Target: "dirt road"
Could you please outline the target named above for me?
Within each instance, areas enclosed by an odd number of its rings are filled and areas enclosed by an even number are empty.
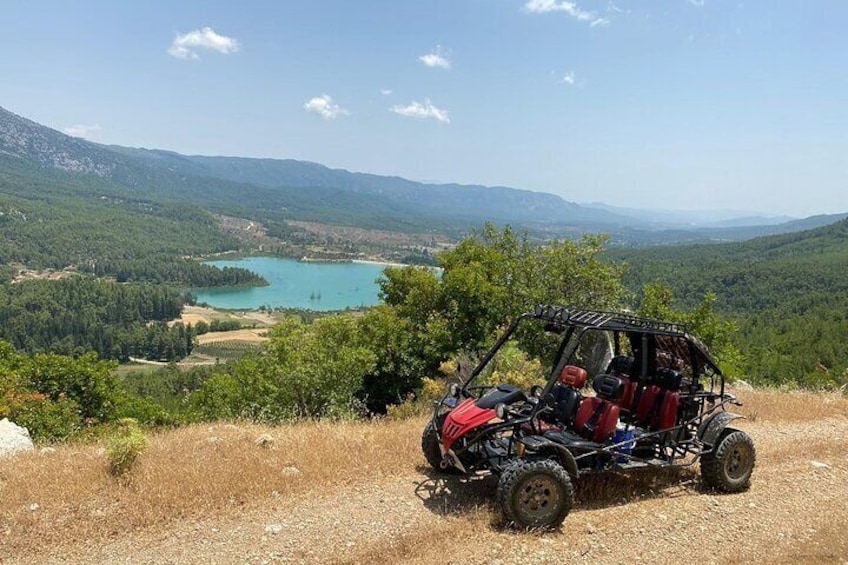
[[[272,496],[211,517],[178,521],[124,533],[99,541],[81,540],[38,554],[38,561],[114,563],[706,563],[848,563],[848,413],[820,419],[781,421],[759,418],[742,426],[753,436],[759,453],[751,489],[738,495],[719,495],[701,490],[697,470],[655,477],[649,475],[597,478],[579,483],[577,504],[560,531],[546,534],[514,533],[503,527],[491,503],[495,484],[492,479],[461,480],[430,473],[420,462],[402,464],[398,470],[331,488],[308,488],[292,496]],[[37,556],[0,556],[0,562],[26,562]]]

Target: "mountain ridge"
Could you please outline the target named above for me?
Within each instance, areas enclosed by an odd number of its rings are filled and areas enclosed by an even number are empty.
[[[135,190],[144,190],[180,200],[210,199],[220,204],[244,206],[247,199],[242,196],[234,198],[233,193],[258,197],[262,204],[260,208],[282,211],[315,204],[316,196],[309,192],[324,190],[317,198],[333,199],[332,191],[346,192],[368,204],[374,204],[370,197],[379,197],[392,204],[395,215],[481,223],[485,220],[550,223],[585,227],[599,223],[618,224],[622,219],[613,214],[582,207],[553,194],[505,187],[485,187],[481,185],[430,185],[396,177],[390,177],[332,169],[316,163],[289,160],[188,156],[174,152],[103,145],[69,136],[0,108],[0,152],[32,161],[44,167],[108,178],[120,185]]]
[[[173,151],[104,145],[72,137],[0,108],[0,155],[16,158],[43,167],[80,175],[91,175],[147,197],[204,207],[208,210],[276,224],[295,219],[339,225],[413,232],[463,233],[488,221],[514,224],[543,239],[553,237],[572,237],[577,233],[590,231],[610,233],[617,245],[636,246],[743,240],[765,235],[798,231],[828,224],[848,214],[823,215],[777,223],[761,216],[765,224],[749,225],[753,220],[720,218],[727,225],[710,227],[675,225],[666,216],[668,211],[635,210],[598,203],[582,205],[553,194],[509,187],[451,183],[423,183],[396,176],[386,176],[331,168],[319,163],[287,159],[185,155]],[[720,210],[702,214],[727,214]]]

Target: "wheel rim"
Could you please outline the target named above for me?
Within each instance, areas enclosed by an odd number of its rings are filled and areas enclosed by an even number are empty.
[[[725,463],[724,467],[727,477],[732,480],[738,480],[743,479],[750,470],[751,464],[751,451],[745,446],[741,444],[733,447],[725,459]]]
[[[559,485],[553,478],[543,475],[536,475],[524,480],[517,492],[517,511],[523,522],[532,525],[542,525],[548,523],[557,515],[562,499]]]

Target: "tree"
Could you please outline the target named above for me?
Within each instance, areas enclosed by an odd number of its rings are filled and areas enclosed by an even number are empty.
[[[297,418],[339,417],[349,415],[354,411],[355,394],[362,388],[364,376],[374,369],[376,356],[365,344],[354,316],[331,316],[306,324],[295,318],[288,319],[271,330],[265,356],[248,356],[236,363],[231,373],[214,376],[205,383],[194,400],[207,418],[245,417],[258,421],[278,421]]]
[[[520,237],[508,226],[501,230],[488,223],[481,234],[467,237],[453,250],[442,253],[439,257],[443,270],[441,277],[422,268],[387,269],[381,281],[381,298],[417,328],[444,327],[446,343],[442,344],[441,353],[481,349],[490,344],[501,326],[539,303],[553,303],[588,308],[608,309],[619,305],[625,293],[621,280],[622,267],[602,261],[599,256],[607,239],[602,236],[585,236],[576,242],[555,240],[544,246],[531,244],[526,235]],[[548,351],[539,333],[522,332],[521,341],[531,354],[538,355]]]
[[[657,283],[643,286],[643,298],[638,312],[640,316],[684,324],[691,333],[700,339],[709,348],[725,375],[732,379],[742,377],[745,358],[732,340],[738,331],[738,325],[732,321],[723,320],[714,310],[716,295],[707,292],[700,304],[689,312],[673,309],[674,296],[670,287]]]

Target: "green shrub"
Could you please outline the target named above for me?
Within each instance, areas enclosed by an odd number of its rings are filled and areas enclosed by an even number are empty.
[[[130,394],[126,394],[117,401],[115,412],[117,418],[122,419],[129,418],[137,421],[146,426],[157,427],[169,427],[178,425],[182,423],[187,423],[189,419],[172,414],[155,401],[150,399]]]
[[[52,402],[45,394],[20,390],[15,392],[10,391],[0,398],[0,418],[6,417],[17,424],[28,429],[33,440],[39,442],[61,441],[66,439],[79,430],[82,426],[77,403],[64,397]]]
[[[387,406],[386,417],[391,420],[404,420],[412,418],[419,417],[432,413],[433,409],[432,403],[427,403],[416,397],[411,393],[404,402],[397,404]]]
[[[77,403],[81,418],[101,422],[106,421],[113,417],[115,394],[118,388],[118,380],[112,373],[116,363],[100,361],[95,353],[89,353],[76,358],[67,356],[50,354],[37,354],[31,357],[23,356],[23,362],[18,373],[25,379],[28,387],[46,395],[53,401],[57,401],[65,397]]]
[[[265,355],[249,355],[234,364],[228,373],[219,374],[209,379],[193,397],[193,403],[206,419],[220,419],[243,418],[263,422],[277,422],[291,419],[328,417],[343,418],[358,414],[361,409],[354,396],[361,389],[364,376],[374,368],[375,356],[368,347],[355,318],[348,316],[328,316],[307,325],[296,319],[287,320],[272,330]]]
[[[115,433],[107,439],[105,447],[108,460],[109,473],[117,477],[123,476],[132,469],[140,455],[145,451],[149,444],[148,440],[139,428],[137,422],[129,417],[119,421]]]

